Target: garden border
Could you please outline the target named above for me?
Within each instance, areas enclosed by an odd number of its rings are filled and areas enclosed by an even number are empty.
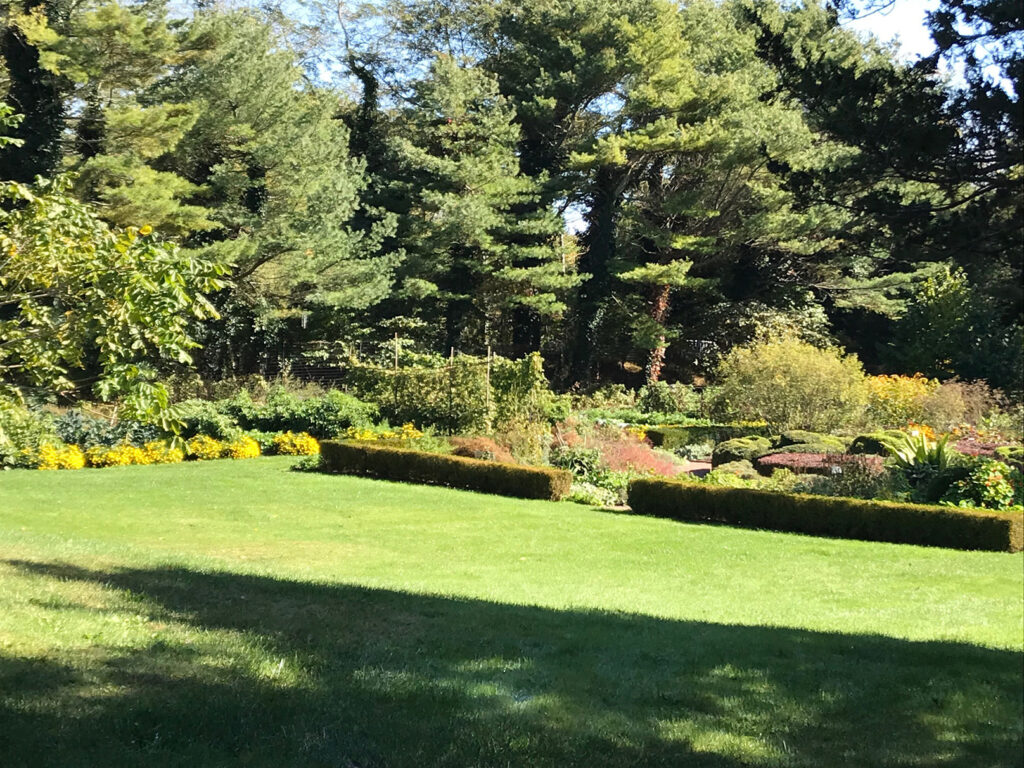
[[[843,538],[934,546],[958,549],[1015,552],[1024,550],[1024,515],[1013,513],[809,495],[783,493],[753,489],[720,487],[689,482],[636,479],[629,485],[628,502],[635,513],[693,522],[713,522],[771,530]]]

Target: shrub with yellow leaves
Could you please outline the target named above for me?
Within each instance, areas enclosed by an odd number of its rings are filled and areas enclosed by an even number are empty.
[[[288,431],[275,436],[273,442],[276,453],[283,455],[316,455],[320,453],[320,446],[316,439],[306,432],[294,433]]]
[[[257,441],[247,436],[243,435],[236,438],[225,446],[223,455],[228,458],[237,459],[246,459],[258,457],[261,454],[260,447]]]
[[[939,382],[925,377],[918,373],[913,376],[893,375],[870,376],[866,378],[868,393],[867,415],[870,422],[876,425],[893,428],[912,422],[920,421],[923,417],[926,399],[939,387]]]
[[[197,435],[186,442],[186,452],[189,457],[198,460],[210,460],[220,458],[224,453],[225,447],[222,442],[206,435]]]

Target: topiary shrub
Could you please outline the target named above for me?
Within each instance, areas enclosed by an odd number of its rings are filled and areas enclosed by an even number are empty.
[[[846,442],[840,438],[830,435],[803,430],[788,430],[783,432],[774,440],[773,448],[779,448],[794,445],[817,444],[831,444],[840,447],[845,450],[846,446]]]
[[[765,437],[755,436],[750,436],[723,441],[717,444],[712,454],[712,466],[717,468],[721,464],[739,461],[751,461],[770,450],[772,446],[772,441]]]
[[[546,468],[520,466],[447,455],[431,454],[365,443],[353,443],[337,441],[326,441],[320,445],[326,471],[369,476],[382,479],[439,485],[515,497],[558,500],[569,494],[572,483],[572,474],[568,471]]]
[[[886,430],[856,436],[851,443],[847,452],[854,455],[867,454],[886,457],[891,455],[892,448],[901,438],[903,433],[896,430]]]
[[[846,452],[845,442],[835,439],[812,443],[804,443],[790,444],[771,448],[770,450],[763,452],[763,456],[786,453],[829,454],[842,454]]]
[[[628,499],[633,512],[685,521],[712,522],[815,535],[965,549],[1016,552],[1024,548],[1024,514],[1005,513],[835,497],[800,495],[742,488],[717,487],[709,484],[648,479],[634,479],[630,484]]]
[[[751,462],[747,460],[738,460],[720,464],[713,469],[717,473],[725,473],[735,475],[742,478],[750,480],[758,479],[761,476]]]
[[[719,384],[715,407],[719,413],[744,419],[764,421],[776,430],[803,429],[828,432],[862,418],[867,399],[865,378],[859,359],[833,348],[823,349],[793,338],[760,343],[733,349],[722,361],[717,372]]]

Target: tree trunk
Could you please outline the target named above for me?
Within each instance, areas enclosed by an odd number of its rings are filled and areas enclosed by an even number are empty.
[[[650,308],[650,313],[653,320],[660,325],[664,326],[669,314],[671,288],[668,284],[654,287]],[[650,352],[647,370],[647,383],[649,384],[659,381],[664,363],[667,349],[666,336],[662,334],[657,345]]]

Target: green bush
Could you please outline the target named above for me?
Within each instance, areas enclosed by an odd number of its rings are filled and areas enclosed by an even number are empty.
[[[635,513],[687,521],[714,522],[781,531],[846,538],[937,546],[968,550],[1019,551],[1024,547],[1024,517],[1019,513],[1005,513],[822,496],[795,495],[743,488],[725,488],[707,484],[645,479],[635,479],[629,484],[629,503]]]
[[[332,472],[369,476],[388,480],[405,481],[446,486],[515,497],[558,500],[567,495],[572,484],[572,474],[563,470],[520,466],[453,456],[426,453],[360,443],[326,441],[320,444],[325,468]]]
[[[717,412],[746,420],[764,421],[776,430],[801,429],[827,432],[862,419],[867,400],[867,386],[861,364],[854,355],[845,355],[837,349],[821,349],[794,338],[779,341],[761,342],[732,350],[722,361],[717,372],[720,384],[716,405]]]
[[[753,465],[750,460],[737,460],[720,464],[714,468],[714,473],[731,474],[749,480],[756,480],[761,477]]]
[[[903,433],[897,430],[885,430],[856,436],[851,443],[847,452],[856,455],[866,454],[887,457],[891,454],[892,448],[901,438]]]
[[[181,436],[187,439],[200,435],[204,435],[221,440],[228,440],[236,436],[242,430],[236,419],[222,410],[222,404],[201,400],[188,400],[180,403],[175,406],[178,417],[182,423]]]
[[[749,436],[724,441],[717,444],[712,454],[712,466],[716,468],[720,465],[737,461],[751,461],[769,451],[772,447],[772,441],[765,437],[755,436]]]
[[[827,439],[820,442],[812,443],[804,443],[790,444],[773,447],[765,451],[757,457],[786,453],[821,454],[842,454],[846,452],[846,447],[843,441],[836,439]]]
[[[765,425],[700,424],[695,425],[655,427],[647,429],[647,437],[655,447],[659,447],[669,450],[674,450],[688,445],[709,442],[716,444],[726,440],[750,436],[768,436],[771,430]]]
[[[1021,473],[1002,462],[986,458],[979,460],[969,468],[965,477],[951,484],[941,498],[941,502],[963,507],[979,507],[997,510],[1001,510],[1024,503],[1021,497],[1023,491]]]
[[[60,441],[55,431],[52,418],[47,414],[25,408],[18,402],[0,395],[0,469],[35,466],[33,457],[43,444],[59,444]]]

